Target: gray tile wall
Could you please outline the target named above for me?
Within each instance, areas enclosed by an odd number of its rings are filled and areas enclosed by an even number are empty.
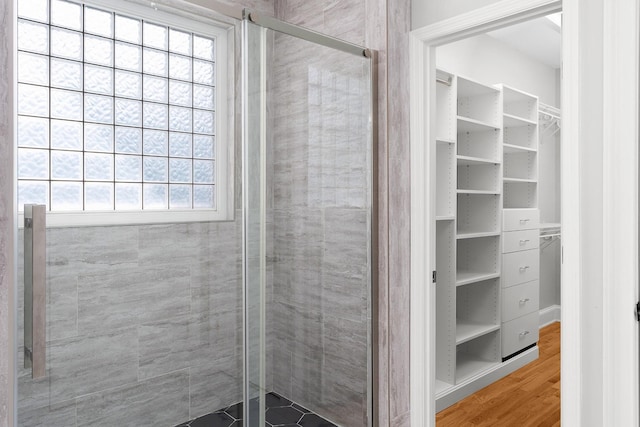
[[[272,83],[270,96],[273,131],[271,154],[272,216],[272,298],[268,306],[270,367],[273,389],[341,425],[353,427],[367,425],[368,381],[371,375],[367,363],[371,319],[370,312],[372,267],[369,259],[371,232],[371,150],[368,137],[369,108],[368,63],[363,59],[277,34],[272,47]],[[349,30],[348,23],[335,19],[347,12],[344,3],[326,8],[327,19]],[[317,5],[303,2],[290,7],[296,12],[317,19]]]
[[[19,369],[19,414],[22,418],[21,425],[75,425],[110,426],[123,423],[128,425],[171,426],[242,400],[242,350],[241,215],[238,211],[236,221],[226,222],[135,226],[49,229],[47,233],[47,263],[49,283],[47,377],[33,381],[26,370]]]
[[[377,317],[374,338],[376,361],[374,376],[375,397],[374,418],[379,426],[403,426],[409,424],[409,335],[410,217],[409,202],[410,196],[409,141],[409,84],[408,75],[410,16],[410,0],[323,0],[312,2],[301,0],[275,0],[276,16],[289,22],[302,25],[356,43],[363,44],[377,51],[377,162],[377,200],[376,297],[374,307]]]

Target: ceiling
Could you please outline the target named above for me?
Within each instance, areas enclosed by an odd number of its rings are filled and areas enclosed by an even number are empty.
[[[561,48],[562,44],[561,27],[547,17],[543,17],[487,33],[488,36],[499,40],[519,51],[545,64],[554,68],[561,68]]]

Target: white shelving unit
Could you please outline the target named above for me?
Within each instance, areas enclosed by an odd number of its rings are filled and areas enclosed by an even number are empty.
[[[533,208],[538,206],[538,188],[537,184],[538,176],[538,101],[537,97],[503,85],[498,85],[503,95],[502,109],[503,121],[503,186],[504,208]]]
[[[439,72],[439,79],[451,84],[437,84],[437,137],[435,142],[437,155],[436,236],[436,263],[437,273],[436,296],[437,304],[436,361],[437,395],[446,395],[469,379],[500,363],[500,255],[502,192],[502,171],[500,90],[450,73]]]
[[[537,176],[537,142],[527,139],[537,137],[537,114],[530,115],[529,105],[515,91],[504,94],[506,89],[488,85],[444,71],[438,71],[439,82],[436,86],[436,178],[436,323],[436,406],[439,411],[486,385],[489,377],[492,381],[505,375],[537,357],[537,352],[528,353],[508,362],[502,361],[502,270],[503,208],[504,204],[537,203],[535,188]],[[526,186],[525,196],[511,195],[508,203],[505,194],[512,186]],[[504,162],[509,162],[507,174]],[[509,133],[507,142],[505,132]]]
[[[504,211],[502,261],[502,309],[503,315],[501,327],[502,333],[501,356],[505,360],[536,344],[538,339],[539,285],[539,251],[538,168],[538,146],[539,134],[537,97],[507,86],[498,85],[503,95],[502,109],[503,119],[503,203]]]
[[[477,378],[480,373],[491,371],[498,364],[494,354],[499,353],[500,343],[500,333],[498,330],[485,334],[473,340],[461,344],[457,347],[456,354],[457,358],[456,371],[456,380],[457,384],[463,384],[470,379]]]
[[[456,344],[455,340],[456,322],[455,311],[446,308],[455,307],[456,253],[456,179],[457,113],[456,98],[457,80],[453,74],[438,72],[438,79],[444,81],[449,81],[451,85],[437,84],[436,91],[436,126],[437,139],[436,144],[436,250],[436,269],[438,273],[436,292],[436,308],[436,320],[438,327],[436,333],[436,385],[440,392],[445,392],[455,383],[456,365]]]

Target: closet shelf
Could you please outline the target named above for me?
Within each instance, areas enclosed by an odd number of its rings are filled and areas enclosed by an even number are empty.
[[[504,113],[503,118],[503,123],[504,127],[516,127],[533,126],[537,126],[537,122],[514,115],[510,114]]]
[[[503,144],[503,147],[504,153],[508,153],[529,152],[537,152],[537,149],[533,148],[516,145],[510,144]]]
[[[458,189],[456,190],[457,194],[468,194],[487,195],[499,195],[501,191],[495,190],[476,190],[462,189]]]
[[[478,165],[491,164],[496,165],[500,164],[500,161],[493,159],[488,159],[468,156],[458,155],[457,160],[458,165]]]
[[[478,357],[461,352],[457,354],[456,367],[456,382],[460,383],[474,376],[499,364],[499,362],[490,361],[485,359],[478,358]]]
[[[456,325],[456,345],[459,345],[497,330],[501,327],[497,324],[483,324],[465,321],[458,319]]]
[[[492,94],[496,95],[500,93],[500,89],[492,86],[487,85],[471,79],[467,77],[458,76],[458,85],[457,89],[458,93],[458,97],[475,97]]]
[[[438,144],[455,144],[456,142],[456,140],[454,139],[442,137],[438,137],[437,136],[436,141]]]
[[[461,286],[470,284],[499,277],[501,273],[495,272],[488,272],[470,271],[460,270],[456,272],[456,286]]]
[[[473,232],[459,233],[456,235],[456,239],[460,240],[465,239],[470,239],[474,238],[487,237],[500,236],[501,232],[499,231],[491,231],[489,232]]]
[[[457,116],[457,120],[458,122],[457,126],[458,132],[480,132],[485,131],[498,130],[499,128],[497,125],[462,116]]]
[[[504,177],[503,180],[504,183],[537,183],[537,180],[535,179],[528,179],[516,178],[512,178]]]

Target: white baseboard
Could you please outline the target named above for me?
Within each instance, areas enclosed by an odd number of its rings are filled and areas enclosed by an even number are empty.
[[[561,305],[553,305],[542,309],[539,312],[539,327],[541,328],[555,322],[561,322]]]

